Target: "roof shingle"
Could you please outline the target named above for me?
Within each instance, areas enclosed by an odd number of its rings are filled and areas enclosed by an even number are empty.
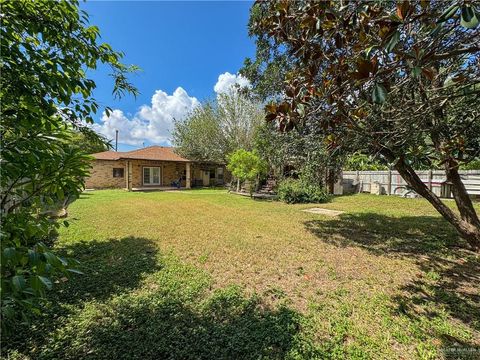
[[[190,162],[191,160],[184,158],[174,152],[174,147],[153,146],[127,152],[122,152],[108,151],[92,154],[92,156],[99,160],[108,160],[131,159],[150,160],[165,161]]]
[[[91,154],[95,159],[100,160],[118,160],[121,154],[123,154],[123,152],[107,151],[103,151],[105,152],[102,152]]]

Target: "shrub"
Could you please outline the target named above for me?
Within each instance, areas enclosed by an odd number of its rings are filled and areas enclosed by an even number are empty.
[[[301,180],[293,179],[286,179],[281,181],[278,187],[278,195],[280,200],[287,203],[323,203],[329,201],[329,196],[323,188],[318,185],[313,185]]]

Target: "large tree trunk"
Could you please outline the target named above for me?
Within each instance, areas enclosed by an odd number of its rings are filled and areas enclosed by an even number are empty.
[[[334,192],[335,177],[335,173],[334,169],[328,167],[326,170],[326,187],[328,194],[333,194]]]
[[[458,172],[458,164],[455,160],[451,160],[445,163],[445,167],[447,179],[452,185],[452,193],[454,198],[462,220],[467,227],[471,229],[466,236],[471,236],[473,242],[477,244],[477,248],[480,248],[480,221],[470,198]],[[466,237],[467,240],[470,240]]]
[[[449,167],[447,171],[447,178],[452,184],[452,192],[461,215],[459,216],[441,201],[439,197],[428,188],[422,181],[411,166],[405,163],[404,158],[396,159],[389,152],[383,154],[392,162],[396,161],[394,167],[408,184],[411,187],[420,195],[429,201],[442,216],[455,227],[460,236],[464,238],[474,250],[480,251],[480,222],[471,201],[461,180],[456,168]]]

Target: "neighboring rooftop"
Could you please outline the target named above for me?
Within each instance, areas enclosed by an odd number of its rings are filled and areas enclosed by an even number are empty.
[[[191,161],[182,157],[174,152],[174,147],[153,146],[127,152],[106,151],[98,153],[92,154],[92,156],[99,160],[108,160],[131,159],[149,160],[166,161],[189,162]]]

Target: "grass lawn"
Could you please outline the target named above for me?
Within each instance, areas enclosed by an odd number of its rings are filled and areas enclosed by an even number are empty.
[[[219,190],[137,193],[109,190],[86,193],[70,207],[70,226],[61,230],[55,248],[82,261],[81,270],[86,274],[58,280],[45,314],[30,327],[19,328],[3,340],[3,354],[15,359],[285,359],[395,359],[480,358],[480,259],[474,253],[454,247],[457,235],[424,200],[364,195],[337,197],[330,203],[317,206],[346,212],[337,218],[299,211],[314,205],[288,205],[276,202],[256,201]]]

